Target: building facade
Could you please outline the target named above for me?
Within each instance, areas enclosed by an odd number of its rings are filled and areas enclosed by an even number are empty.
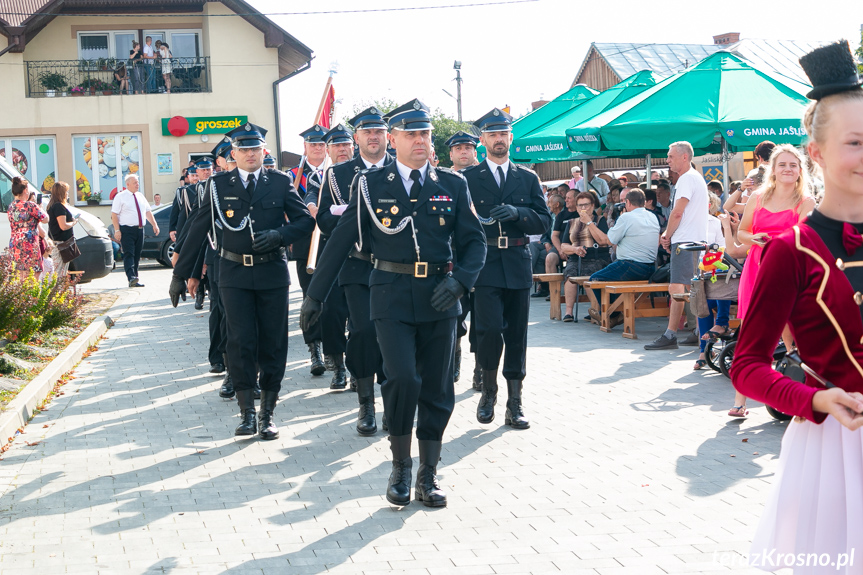
[[[309,67],[313,52],[245,2],[230,0],[208,2],[204,0],[162,1],[110,2],[106,0],[19,1],[21,13],[0,15],[0,74],[0,153],[38,188],[48,191],[56,179],[70,183],[70,200],[108,221],[111,192],[122,188],[126,174],[137,174],[148,200],[158,193],[166,204],[172,200],[181,172],[191,160],[211,150],[222,133],[248,121],[270,128],[269,145],[275,154],[278,148],[277,98],[279,82]],[[133,41],[145,45],[146,37],[169,44],[172,58],[137,62],[130,58]],[[120,78],[125,74],[127,87],[121,91]]]

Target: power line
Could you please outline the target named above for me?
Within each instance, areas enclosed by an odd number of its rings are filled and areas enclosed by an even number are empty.
[[[185,17],[212,17],[282,16],[327,15],[348,14],[393,12],[398,12],[473,7],[482,7],[521,4],[538,2],[541,0],[497,0],[495,1],[444,5],[388,8],[356,9],[325,11],[271,12],[266,12],[219,14],[181,13],[161,14],[143,14],[123,13],[122,15],[128,17],[166,18]],[[0,11],[0,15],[17,16],[24,16],[28,17],[40,15],[55,16],[74,16],[78,15],[89,17],[116,17],[118,14],[96,14],[84,12],[80,14],[68,13],[61,14],[45,12],[18,12]]]

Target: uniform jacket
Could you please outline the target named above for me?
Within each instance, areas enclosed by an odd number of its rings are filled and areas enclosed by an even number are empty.
[[[320,180],[316,177],[309,177],[316,171],[307,163],[303,163],[303,175],[298,178],[297,173],[298,165],[287,172],[292,177],[296,189],[303,201],[305,205],[313,204],[317,205],[320,188]],[[299,261],[306,262],[308,258],[311,239],[311,236],[307,236],[292,245],[291,250],[290,259]],[[319,245],[319,257],[325,241],[323,236]]]
[[[458,248],[459,258],[452,271],[452,276],[468,290],[473,286],[485,259],[485,238],[478,220],[471,210],[466,182],[463,177],[450,170],[430,167],[417,202],[411,202],[394,162],[388,166],[367,171],[362,174],[366,179],[373,213],[369,212],[360,190],[355,192],[328,242],[308,290],[308,296],[319,301],[325,300],[347,255],[359,238],[357,218],[363,231],[368,231],[371,251],[376,259],[412,265],[418,261],[410,225],[395,235],[386,234],[373,223],[373,218],[387,229],[395,229],[406,216],[414,217],[421,261],[438,264],[452,261],[451,242]],[[444,312],[435,311],[430,304],[433,290],[443,276],[433,275],[423,278],[374,269],[370,275],[371,319],[393,319],[410,323],[435,321],[456,316],[461,312],[459,303]]]
[[[244,187],[237,169],[227,172],[222,172],[212,177],[221,209],[228,224],[236,228],[247,214],[252,214],[251,225],[255,232],[276,229],[281,234],[283,245],[289,245],[309,236],[314,228],[314,220],[294,188],[290,179],[284,172],[263,169],[253,197]],[[249,289],[273,289],[288,286],[290,282],[286,257],[248,267],[240,263],[223,259],[220,263],[220,286],[233,287]],[[173,274],[183,278],[193,277],[194,265],[199,252],[191,246],[201,246],[206,240],[206,234],[212,230],[212,215],[219,221],[218,215],[214,214],[215,204],[208,194],[189,225],[185,241],[186,248],[181,251]],[[256,254],[252,248],[252,235],[248,226],[239,232],[223,229],[221,235],[221,248],[237,254]]]
[[[189,191],[194,187],[191,185],[179,187],[176,191],[174,200],[172,206],[172,211],[169,220],[169,231],[181,231],[188,215],[191,209],[191,204],[189,203],[194,196],[193,191]]]
[[[501,234],[513,238],[524,238],[528,235],[539,235],[545,233],[551,224],[552,218],[543,197],[539,179],[535,173],[528,169],[510,162],[503,190],[500,190],[486,160],[463,170],[463,174],[467,180],[475,209],[480,216],[488,219],[490,210],[495,206],[508,204],[518,208],[519,218],[513,221],[482,226],[489,241],[496,240]],[[475,284],[479,286],[519,289],[530,288],[533,282],[528,245],[503,248],[489,246],[485,264]]]
[[[771,369],[772,356],[784,325],[789,324],[802,359],[824,378],[849,392],[863,392],[863,321],[854,297],[854,289],[819,235],[804,223],[773,238],[765,247],[749,310],[742,326],[736,346],[731,374],[735,388],[745,395],[766,403],[788,414],[801,416],[820,424],[827,415],[812,411],[812,396],[822,387],[808,375],[805,384],[794,381]]]
[[[361,172],[366,170],[365,164],[359,156],[349,161],[338,164],[328,169],[325,175],[317,219],[318,225],[325,236],[329,237],[337,225],[341,216],[335,215],[330,212],[330,207],[339,204],[333,202],[341,197],[341,204],[347,204],[355,191],[351,186],[358,180],[358,176]],[[349,257],[345,261],[339,276],[339,285],[357,284],[368,285],[372,267],[370,261]],[[364,230],[363,248],[366,253],[370,253],[370,240],[367,230]],[[383,160],[383,165],[387,166],[394,161],[387,153]],[[335,178],[338,194],[333,189],[331,185],[331,178]]]

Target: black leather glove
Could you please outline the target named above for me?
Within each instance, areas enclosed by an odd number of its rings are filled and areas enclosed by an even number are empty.
[[[323,303],[306,296],[301,306],[299,322],[302,331],[306,331],[316,324],[318,321],[322,312]]]
[[[277,230],[268,230],[267,231],[259,232],[254,235],[253,244],[254,251],[266,253],[274,251],[282,245],[282,236]]]
[[[439,312],[445,311],[454,305],[465,292],[465,288],[456,279],[451,276],[447,276],[444,280],[439,283],[434,289],[431,300],[431,304],[434,309]]]
[[[514,221],[519,219],[518,210],[513,205],[504,205],[496,206],[490,210],[490,216],[499,222]]]
[[[177,307],[180,296],[186,292],[186,282],[181,278],[175,275],[173,275],[171,281],[169,288],[169,295],[173,307]]]

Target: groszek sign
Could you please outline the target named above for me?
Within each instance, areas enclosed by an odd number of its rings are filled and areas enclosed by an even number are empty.
[[[162,135],[180,137],[185,135],[222,134],[245,124],[248,120],[247,116],[201,117],[191,117],[175,116],[171,118],[162,118]]]

